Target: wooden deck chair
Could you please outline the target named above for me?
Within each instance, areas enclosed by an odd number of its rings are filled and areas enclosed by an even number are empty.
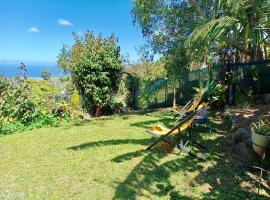
[[[207,106],[207,103],[203,103],[198,106],[199,107],[186,117],[180,122],[171,129],[165,127],[160,125],[154,126],[151,130],[147,130],[147,132],[157,137],[157,138],[158,139],[145,150],[150,150],[161,142],[164,142],[177,147],[179,149],[191,155],[199,158],[205,160],[205,156],[201,154],[196,154],[187,148],[187,144],[191,142],[192,143],[207,151],[207,148],[199,143],[194,141],[188,140],[184,143],[180,136],[182,132],[191,127],[194,120],[201,110]],[[189,130],[189,134],[193,133]],[[189,137],[191,140],[191,135]],[[179,142],[176,141],[179,140]]]
[[[189,101],[183,108],[180,109],[178,108],[172,110],[175,112],[175,117],[173,118],[177,121],[179,121],[186,113],[190,113],[191,112],[195,109],[196,109],[203,99],[203,96],[206,90],[203,88],[201,88],[198,92],[194,97],[194,98]]]

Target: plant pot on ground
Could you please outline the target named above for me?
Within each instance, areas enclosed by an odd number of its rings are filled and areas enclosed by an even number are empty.
[[[270,123],[266,121],[261,120],[257,123],[253,123],[251,126],[252,134],[252,145],[254,150],[257,154],[261,156],[265,153],[269,152],[270,148]]]

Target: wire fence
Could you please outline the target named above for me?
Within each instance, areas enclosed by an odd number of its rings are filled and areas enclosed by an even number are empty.
[[[221,66],[214,66],[207,68],[197,70],[187,73],[183,74],[182,79],[177,87],[176,100],[178,105],[183,105],[193,96],[195,92],[194,87],[199,87],[200,82],[204,82],[208,80],[218,82],[227,85],[232,84],[234,87],[233,97],[234,99],[233,104],[243,104],[247,102],[264,103],[270,102],[270,60],[266,60],[268,61],[264,61],[249,63],[239,63],[229,64]],[[149,108],[163,107],[172,106],[173,100],[173,85],[169,84],[163,88],[155,95],[154,100],[149,106]],[[226,82],[226,77],[228,73],[232,73],[233,77],[230,83]]]

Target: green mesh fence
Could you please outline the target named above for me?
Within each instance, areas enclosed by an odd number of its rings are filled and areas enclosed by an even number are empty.
[[[184,73],[181,80],[179,85],[177,87],[177,104],[182,105],[186,103],[195,93],[194,87],[198,87],[200,82],[200,81],[213,80],[218,82],[222,81],[223,84],[228,84],[223,80],[225,80],[226,72],[231,70],[236,73],[235,90],[235,104],[240,104],[246,101],[251,101],[252,97],[261,95],[270,94],[270,60],[265,61],[243,64],[232,64],[228,67],[229,66],[214,66],[210,68],[206,68],[198,70],[193,71],[188,73]],[[164,88],[157,93],[155,97],[155,101],[148,107],[155,107],[172,106],[173,100],[173,85],[167,85],[167,88]]]
[[[253,96],[254,95],[260,95],[270,93],[270,61],[263,61],[261,62],[246,64],[234,64],[230,67],[233,71],[237,71],[239,75],[239,81],[235,84],[239,87],[244,91],[249,89]]]

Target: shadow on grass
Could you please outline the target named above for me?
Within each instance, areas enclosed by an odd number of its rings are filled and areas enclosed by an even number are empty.
[[[247,173],[250,169],[244,167],[241,162],[232,158],[231,153],[232,149],[229,145],[228,138],[224,135],[220,135],[215,139],[212,137],[202,137],[202,134],[195,134],[196,139],[203,140],[210,150],[210,156],[205,163],[200,161],[189,156],[160,164],[160,162],[167,154],[156,152],[146,152],[142,150],[131,152],[115,157],[112,161],[117,163],[127,161],[139,157],[143,157],[141,162],[132,170],[123,182],[117,183],[114,199],[137,199],[141,197],[147,198],[160,197],[169,197],[169,199],[194,199],[194,189],[200,187],[201,192],[198,194],[200,199],[268,199],[264,196],[259,196],[256,192],[256,187],[257,181],[250,178]],[[171,124],[171,119],[167,117],[161,117],[161,120],[150,120],[131,124],[131,126],[136,126],[144,128],[149,128],[158,122],[170,126]],[[181,186],[181,191],[170,181],[170,177],[178,173],[181,179],[184,189]],[[223,133],[224,123],[218,123],[210,121],[212,132],[217,133]],[[208,132],[207,128],[200,126],[194,131],[204,134]],[[196,172],[197,176],[188,178],[187,172]],[[270,194],[269,188],[264,188],[267,194]],[[210,166],[204,169],[205,164]]]
[[[118,163],[133,159],[133,158],[140,157],[146,154],[147,152],[147,151],[143,149],[138,151],[132,152],[131,152],[118,156],[111,160],[114,162],[117,162]]]
[[[136,165],[123,182],[116,183],[116,190],[114,195],[114,199],[129,199],[134,200],[142,197],[152,199],[156,197],[162,198],[162,197],[174,200],[179,199],[192,199],[197,198],[199,194],[201,199],[264,199],[264,197],[256,195],[254,184],[250,182],[250,178],[246,173],[248,169],[242,167],[239,162],[231,158],[229,149],[225,137],[221,136],[214,140],[206,139],[205,141],[212,150],[211,155],[206,162],[202,162],[189,156],[179,158],[165,162],[159,162],[164,158],[169,155],[164,153],[155,151],[146,151],[143,149],[133,152],[129,152],[114,158],[110,161],[118,163],[129,161],[135,158],[142,157],[140,162]],[[150,139],[127,140],[124,139],[120,140],[112,140],[91,142],[67,148],[75,151],[98,146],[131,144],[138,145],[148,145],[153,141]],[[176,175],[181,184],[180,188],[172,182],[170,178]],[[200,193],[194,195],[194,191],[200,186]],[[194,177],[189,177],[190,173],[198,174]],[[203,167],[206,163],[209,167]],[[266,190],[269,194],[270,191]]]
[[[63,126],[61,127],[64,129],[68,129],[74,127],[79,127],[89,125],[98,125],[103,126],[107,125],[105,123],[108,121],[115,119],[115,117],[118,117],[123,120],[128,120],[133,117],[136,116],[143,116],[147,115],[159,117],[163,117],[162,114],[164,115],[165,114],[161,112],[158,114],[155,113],[159,110],[161,109],[152,109],[150,110],[146,110],[130,111],[125,113],[121,113],[112,115],[97,117],[92,118],[88,119],[84,119],[73,121],[72,123],[66,124]],[[135,123],[134,127],[136,125]],[[169,118],[168,121],[170,120]],[[163,108],[162,110],[164,110]],[[155,114],[152,114],[153,113]]]
[[[153,199],[157,197],[162,198],[168,198],[173,200],[180,199],[185,199],[189,200],[194,198],[205,199],[267,199],[266,197],[257,195],[255,185],[256,181],[252,180],[247,174],[249,169],[244,167],[239,161],[233,159],[231,155],[231,147],[228,146],[228,138],[223,135],[212,137],[203,138],[200,134],[195,134],[198,139],[204,139],[204,143],[210,148],[210,155],[206,162],[202,162],[189,156],[178,158],[164,162],[160,162],[169,154],[154,151],[150,152],[143,149],[133,152],[129,152],[114,158],[110,161],[118,163],[130,161],[135,158],[142,157],[140,162],[136,165],[128,175],[123,182],[116,182],[115,189],[114,199],[129,199],[133,200],[141,198],[149,199]],[[97,146],[116,145],[131,144],[148,146],[153,141],[150,139],[126,140],[113,140],[90,142],[67,148],[77,151]],[[161,116],[159,120],[150,120],[142,122],[137,122],[130,125],[144,128],[149,128],[158,122],[170,126],[172,121],[170,117]],[[212,131],[217,133],[225,125],[211,122]],[[176,185],[172,180],[173,176],[177,176],[178,182],[182,185]],[[208,130],[198,127],[198,131],[204,133]],[[270,193],[269,189],[264,188],[268,195]],[[189,177],[190,173],[196,176]]]
[[[97,141],[86,143],[85,143],[78,145],[66,148],[68,149],[75,150],[75,151],[87,149],[85,148],[88,148],[101,146],[116,145],[130,144],[139,145],[148,145],[153,140],[149,139],[120,139],[116,140],[111,140],[101,141]]]
[[[213,141],[207,141],[211,144],[211,148],[216,150],[211,152],[212,156],[206,162],[202,162],[189,156],[168,161],[164,163],[160,164],[160,162],[167,154],[156,152],[151,152],[145,153],[142,151],[130,152],[112,159],[113,162],[123,162],[139,156],[144,156],[140,163],[132,170],[123,182],[117,184],[114,199],[134,199],[142,198],[165,197],[171,199],[191,199],[198,198],[198,195],[200,199],[264,199],[265,197],[256,195],[254,185],[250,182],[250,178],[246,173],[248,169],[242,168],[237,161],[233,160],[229,155],[229,151],[226,147],[225,137],[220,137]],[[170,181],[170,177],[174,175],[179,176],[182,185],[180,186],[181,190]],[[194,192],[199,185],[202,191],[200,193],[194,196]],[[189,177],[189,173],[191,173],[196,171],[197,177]],[[207,163],[209,167],[204,167]],[[249,191],[253,189],[255,191]],[[268,190],[268,195],[270,191]]]

